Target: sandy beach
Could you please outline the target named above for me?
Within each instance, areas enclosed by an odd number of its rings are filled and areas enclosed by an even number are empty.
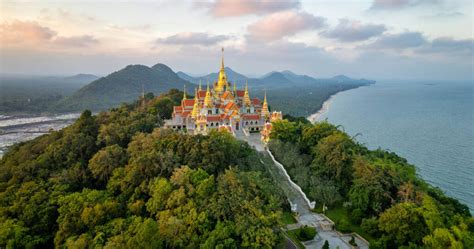
[[[326,112],[327,112],[328,109],[330,105],[333,100],[333,99],[338,93],[335,94],[330,96],[323,104],[320,110],[317,112],[307,117],[308,120],[312,123],[313,123],[319,120],[320,116]]]

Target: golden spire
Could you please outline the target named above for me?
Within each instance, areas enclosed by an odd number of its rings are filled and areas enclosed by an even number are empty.
[[[217,84],[214,89],[215,92],[219,93],[223,92],[225,87],[228,85],[227,78],[225,73],[224,60],[224,48],[222,48],[222,52],[221,65],[220,72],[219,72]]]
[[[198,95],[198,91],[196,87],[195,89],[195,93],[194,104],[191,116],[194,118],[196,118],[198,115],[200,111]]]
[[[264,96],[264,105],[268,104],[267,103],[266,93],[266,89],[265,87]]]
[[[199,89],[197,90],[201,91],[202,90],[201,83],[201,78],[199,81]]]
[[[233,86],[233,90],[235,95],[237,91],[236,88],[236,81],[234,81]]]
[[[221,71],[224,70],[224,49],[222,46],[221,50],[222,54],[221,55]]]
[[[209,81],[207,81],[207,87],[206,94],[204,102],[204,106],[208,108],[212,107],[213,105],[213,103],[210,90],[209,85]]]
[[[248,87],[248,81],[246,81],[245,91],[244,96],[244,103],[246,106],[250,106],[251,105],[251,101],[249,96]]]
[[[261,115],[267,118],[269,117],[270,113],[268,107],[268,105],[266,95],[266,90],[265,88],[264,101],[262,107]]]
[[[183,100],[186,100],[187,99],[186,92],[186,85],[184,85],[183,98]]]

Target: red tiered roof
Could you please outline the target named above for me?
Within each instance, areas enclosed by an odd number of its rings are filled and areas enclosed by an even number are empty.
[[[183,109],[182,106],[174,106],[174,112],[178,112],[176,113],[182,112]]]
[[[219,115],[211,115],[207,116],[207,121],[215,122],[217,121],[221,121],[221,116]]]
[[[222,96],[220,97],[225,100],[226,99],[232,99],[233,97],[232,93],[229,91],[225,91],[227,92],[224,92]]]
[[[205,98],[206,94],[206,90],[199,90],[198,93],[198,97],[201,98]]]
[[[242,114],[242,118],[245,120],[258,120],[260,119],[260,115],[258,114]]]
[[[238,98],[239,97],[244,97],[245,93],[245,91],[243,90],[236,90]]]
[[[185,106],[190,107],[188,106],[193,106],[195,101],[194,99],[187,99],[182,101],[182,105]]]
[[[252,104],[255,105],[260,105],[260,100],[257,98],[253,98],[252,100]]]
[[[228,103],[224,106],[225,111],[226,110],[230,110],[235,104],[234,102],[230,102]]]

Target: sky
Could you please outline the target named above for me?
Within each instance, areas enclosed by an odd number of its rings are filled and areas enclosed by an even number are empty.
[[[382,79],[449,79],[472,80],[474,47],[473,30],[473,3],[469,0],[262,0],[159,1],[73,0],[27,0],[8,1],[0,0],[0,74],[68,75],[79,73],[106,75],[130,64],[140,64],[151,66],[157,63],[164,63],[176,71],[182,71],[194,75],[202,75],[219,70],[221,49],[225,48],[225,63],[235,71],[254,76],[263,75],[271,71],[287,70],[316,77],[329,77],[342,74],[357,78]]]

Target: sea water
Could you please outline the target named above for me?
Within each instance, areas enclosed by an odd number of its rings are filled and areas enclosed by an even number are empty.
[[[394,152],[403,157],[416,166],[418,175],[431,184],[439,187],[447,194],[468,205],[472,212],[474,208],[474,82],[436,81],[381,81],[373,85],[339,93],[331,99],[326,111],[319,115],[317,119],[322,120],[326,119],[333,124],[341,125],[346,132],[371,149],[381,148]]]

